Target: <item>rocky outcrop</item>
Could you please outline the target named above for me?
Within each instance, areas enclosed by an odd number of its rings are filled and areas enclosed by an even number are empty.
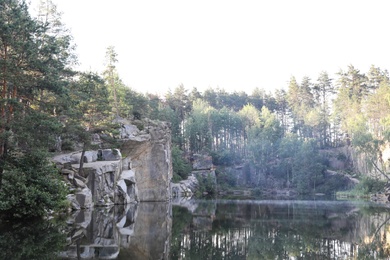
[[[82,155],[83,167],[79,170],[82,153],[78,152],[58,155],[53,159],[70,187],[71,193],[67,196],[73,209],[88,208],[95,206],[104,206],[116,204],[125,204],[142,201],[166,201],[170,199],[171,195],[170,183],[172,176],[171,147],[171,137],[168,123],[148,120],[136,121],[136,125],[126,120],[118,119],[117,123],[121,125],[118,141],[122,146],[121,150],[117,149],[101,149],[97,151],[87,151]]]
[[[380,157],[376,158],[371,155],[368,155],[362,152],[359,152],[357,148],[353,146],[343,146],[332,150],[337,153],[336,159],[331,157],[329,160],[331,168],[337,170],[343,170],[348,169],[358,174],[360,174],[374,178],[377,178],[386,180],[380,171],[385,173],[390,171],[390,164],[388,163],[390,160],[390,143],[383,144],[381,147]]]
[[[121,155],[120,151],[116,149],[105,149],[103,150],[86,152],[83,159],[84,163],[81,171],[79,170],[80,164],[81,152],[61,155],[55,157],[54,159],[61,171],[70,188],[71,192],[67,197],[70,202],[73,209],[88,208],[95,206],[104,206],[116,204],[127,204],[137,200],[137,191],[135,185],[134,173],[130,170],[126,164],[122,164]]]
[[[172,183],[171,186],[172,193],[172,197],[177,199],[186,198],[191,198],[195,193],[199,187],[199,183],[198,179],[202,180],[203,179],[207,179],[208,182],[211,177],[211,181],[216,182],[215,166],[212,164],[212,160],[211,156],[198,154],[194,154],[192,158],[193,170],[190,176],[185,180],[183,180],[178,183]]]
[[[192,157],[192,165],[194,170],[209,170],[213,168],[214,168],[212,161],[212,157],[208,155],[196,154],[195,153]]]
[[[214,183],[216,184],[216,180],[215,167],[212,162],[212,157],[208,155],[195,154],[193,157],[193,163],[192,161],[193,168],[192,175],[196,177],[198,179],[206,179],[210,180]]]
[[[175,198],[185,198],[192,197],[198,185],[198,181],[196,177],[194,175],[190,175],[186,180],[183,180],[178,183],[173,183],[171,184],[172,192],[172,197]]]
[[[126,121],[122,120],[120,123],[122,124],[121,133],[121,151],[123,156],[129,159],[130,168],[134,171],[138,192],[138,197],[140,201],[166,201],[170,199],[171,195],[170,182],[172,178],[171,142],[171,135],[170,128],[168,123],[149,120],[137,121],[134,123],[140,127],[130,127]],[[140,128],[143,130],[138,130]]]

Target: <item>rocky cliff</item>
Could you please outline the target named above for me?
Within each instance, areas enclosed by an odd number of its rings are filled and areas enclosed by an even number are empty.
[[[129,160],[130,169],[134,171],[138,190],[138,197],[140,201],[164,201],[170,199],[170,184],[172,177],[171,142],[171,133],[168,123],[149,120],[140,121],[136,121],[137,127],[129,125],[126,121],[122,120],[121,137],[122,144],[121,149],[122,155]],[[140,132],[139,128],[143,129]]]
[[[95,206],[105,206],[115,204],[125,204],[142,201],[168,201],[171,196],[170,184],[172,176],[171,147],[171,135],[168,123],[149,120],[132,122],[119,118],[116,123],[120,125],[118,140],[121,149],[101,149],[97,151],[86,151],[82,159],[84,163],[81,172],[78,168],[82,153],[78,152],[58,155],[53,159],[62,173],[70,188],[71,192],[68,196],[73,209],[88,208]]]

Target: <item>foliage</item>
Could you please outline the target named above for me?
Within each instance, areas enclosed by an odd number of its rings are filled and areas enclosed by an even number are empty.
[[[221,166],[231,166],[235,164],[236,162],[240,162],[240,158],[239,155],[235,155],[232,151],[225,149],[224,149],[221,148],[216,151],[214,151],[210,152],[210,153],[212,157],[213,164]]]
[[[216,179],[211,176],[211,174],[207,174],[203,175],[204,174],[198,174],[197,177],[198,183],[198,187],[195,195],[198,197],[205,196],[203,195],[211,196],[215,196],[216,194]]]
[[[218,185],[219,189],[223,189],[221,190],[232,188],[236,186],[237,184],[237,178],[235,174],[231,172],[227,169],[223,167],[219,167],[223,169],[217,169],[216,172],[216,178]]]
[[[63,249],[66,242],[66,234],[62,231],[65,227],[65,221],[44,220],[46,221],[38,220],[32,220],[34,221],[22,222],[11,222],[0,224],[0,248],[2,249],[0,252],[0,259],[12,259],[16,260],[33,259],[37,259],[48,260],[57,259],[58,253]]]
[[[325,169],[317,149],[313,142],[303,142],[298,151],[293,161],[292,168],[293,183],[295,184],[298,192],[303,194],[308,193],[314,190],[315,192],[317,184],[323,179],[324,175],[323,174]]]
[[[0,211],[3,216],[11,218],[28,218],[41,217],[46,215],[51,211],[56,211],[66,208],[66,202],[65,198],[67,191],[65,184],[60,180],[60,176],[57,169],[46,159],[47,154],[38,150],[25,154],[14,153],[9,155],[5,169],[3,180],[3,185],[0,191]]]
[[[367,195],[373,193],[382,192],[384,189],[386,185],[386,183],[387,182],[376,179],[375,179],[368,177],[363,177],[354,189],[356,193],[364,195]]]
[[[105,70],[102,75],[92,72],[75,72],[71,68],[75,63],[74,49],[69,32],[62,23],[60,14],[51,0],[41,1],[36,20],[30,16],[26,2],[22,0],[0,1],[0,108],[0,186],[7,167],[12,164],[13,156],[8,155],[13,151],[21,151],[22,155],[36,148],[54,151],[56,142],[62,138],[63,149],[74,149],[79,148],[83,151],[93,146],[91,137],[96,133],[104,134],[106,139],[112,141],[118,136],[111,122],[118,117],[138,119],[145,117],[168,121],[171,125],[173,147],[172,154],[175,181],[186,178],[191,168],[182,156],[205,152],[212,155],[214,164],[225,166],[242,165],[245,161],[255,166],[256,174],[246,171],[246,181],[258,186],[265,187],[273,182],[279,182],[278,188],[295,188],[302,193],[316,190],[317,185],[325,183],[323,172],[327,164],[318,153],[318,149],[352,144],[360,152],[365,154],[370,164],[385,178],[390,179],[385,169],[387,162],[383,160],[382,150],[390,140],[390,82],[388,72],[373,65],[366,74],[351,65],[344,70],[340,70],[335,79],[330,78],[327,72],[321,72],[315,81],[305,75],[300,82],[292,75],[285,90],[280,88],[273,93],[257,88],[249,95],[242,91],[229,92],[219,88],[210,88],[201,93],[194,87],[190,93],[182,84],[162,97],[154,94],[140,94],[123,83],[116,69],[118,58],[114,45],[107,48]],[[139,130],[145,130],[146,126],[140,125]]]
[[[17,147],[25,151],[29,151],[33,149],[48,149],[52,150],[55,145],[57,137],[61,134],[62,126],[58,119],[36,110],[26,108],[25,111],[16,111],[14,115],[19,118],[19,120],[13,121],[10,125],[12,132],[11,138],[8,139],[9,145],[11,147]]]
[[[173,177],[173,181],[176,182],[187,178],[190,173],[192,169],[191,165],[183,158],[183,153],[177,145],[173,145],[172,148],[172,157]]]

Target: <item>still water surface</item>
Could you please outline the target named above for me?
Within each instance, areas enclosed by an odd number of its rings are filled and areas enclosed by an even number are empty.
[[[390,209],[379,205],[366,202],[336,201],[290,201],[270,200],[238,201],[218,200],[196,201],[177,201],[170,203],[140,203],[124,207],[100,208],[76,212],[62,221],[56,220],[21,224],[15,223],[0,223],[0,259],[159,259],[344,259],[390,259]]]

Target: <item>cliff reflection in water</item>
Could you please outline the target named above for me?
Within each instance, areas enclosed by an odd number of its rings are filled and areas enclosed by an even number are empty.
[[[389,209],[368,203],[327,201],[195,201],[191,200],[168,203],[145,203],[107,208],[98,208],[88,211],[78,211],[68,220],[67,245],[59,255],[64,259],[267,259],[388,259],[390,255],[390,213]]]
[[[65,249],[60,255],[61,258],[68,259],[168,259],[169,249],[170,234],[172,223],[169,203],[149,203],[133,204],[108,208],[96,208],[93,210],[85,210],[77,211],[72,218],[69,219],[68,244]]]
[[[173,231],[171,249],[171,259],[389,259],[390,234],[389,223],[390,214],[388,209],[364,203],[321,201],[222,201],[217,203],[200,202],[198,206],[190,205],[188,210],[182,207],[173,207]],[[215,205],[214,209],[210,205]]]

